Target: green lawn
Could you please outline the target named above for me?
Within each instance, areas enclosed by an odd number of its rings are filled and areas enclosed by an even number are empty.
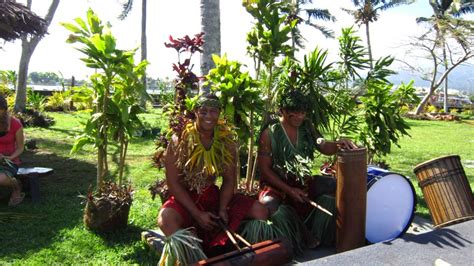
[[[472,121],[462,122],[426,121],[408,120],[411,127],[410,133],[411,137],[405,137],[400,142],[400,148],[395,147],[390,155],[386,159],[390,166],[392,171],[403,174],[411,179],[417,192],[418,198],[418,205],[417,212],[421,215],[429,219],[429,213],[425,203],[422,197],[422,193],[413,170],[415,166],[431,159],[448,155],[459,155],[472,190],[474,186],[474,125]]]
[[[70,114],[58,113],[51,113],[57,123],[49,129],[26,128],[27,139],[36,139],[39,147],[36,151],[26,151],[23,157],[24,166],[42,166],[55,168],[55,174],[41,180],[42,201],[33,205],[28,197],[23,204],[15,208],[7,207],[8,196],[6,190],[0,190],[0,253],[0,265],[9,264],[82,264],[86,263],[99,264],[156,264],[158,258],[149,251],[140,239],[140,231],[155,227],[157,213],[161,203],[158,199],[152,200],[147,187],[158,178],[162,178],[164,174],[152,166],[151,157],[155,149],[152,137],[137,138],[130,146],[128,161],[130,165],[126,172],[135,189],[134,200],[131,210],[128,229],[119,232],[106,234],[95,234],[85,229],[82,222],[83,201],[79,195],[84,195],[90,185],[95,183],[95,152],[90,146],[76,155],[68,154],[75,136],[79,131],[78,127],[86,115],[79,113]],[[394,148],[392,154],[386,158],[393,171],[410,177],[417,189],[417,195],[422,197],[413,172],[414,166],[429,159],[450,154],[459,154],[472,188],[474,183],[474,125],[463,122],[434,122],[409,120],[411,138],[405,138],[400,141],[401,148]],[[152,126],[162,126],[161,116],[156,113],[144,115],[145,120]],[[421,200],[416,213],[429,217],[427,210]]]
[[[75,155],[68,154],[79,130],[80,121],[85,119],[85,114],[50,113],[57,123],[49,129],[35,128],[25,128],[27,139],[37,139],[38,150],[25,152],[23,158],[23,166],[42,166],[54,168],[54,174],[41,180],[41,193],[42,199],[39,204],[32,204],[29,198],[15,209],[7,207],[8,198],[5,191],[0,191],[3,197],[0,201],[0,215],[13,212],[26,215],[26,217],[5,221],[0,220],[0,265],[7,263],[22,264],[75,264],[79,263],[116,264],[156,264],[158,258],[149,251],[140,239],[141,231],[155,227],[157,214],[161,203],[158,199],[153,201],[147,187],[164,174],[152,166],[151,157],[155,149],[152,137],[136,138],[129,147],[127,175],[133,184],[135,192],[129,220],[130,225],[127,229],[120,232],[98,235],[85,229],[82,222],[83,199],[79,195],[85,195],[89,186],[95,184],[96,168],[94,151],[91,146]],[[156,126],[160,116],[156,114],[147,114],[144,119],[152,126]]]

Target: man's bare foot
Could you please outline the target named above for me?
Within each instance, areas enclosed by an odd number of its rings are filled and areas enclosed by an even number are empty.
[[[313,249],[314,249],[320,246],[321,245],[321,241],[319,239],[315,238],[312,238],[308,240],[308,248]]]
[[[16,193],[14,191],[11,196],[9,201],[8,206],[16,206],[22,202],[25,196],[25,193],[20,192]]]

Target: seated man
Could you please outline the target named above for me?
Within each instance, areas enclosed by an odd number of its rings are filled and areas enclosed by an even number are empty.
[[[234,194],[237,180],[236,169],[237,144],[235,140],[235,135],[229,126],[219,119],[221,106],[217,96],[208,94],[200,97],[195,110],[196,120],[188,123],[180,136],[173,136],[172,140],[168,147],[165,157],[166,180],[171,196],[163,205],[158,217],[158,224],[163,233],[170,239],[176,236],[178,230],[190,227],[196,227],[197,236],[204,241],[204,249],[207,253],[214,247],[225,245],[228,239],[224,231],[219,226],[218,220],[228,225],[231,230],[237,230],[243,218],[266,219],[268,215],[267,209],[259,202],[246,196]],[[215,184],[217,176],[222,176],[222,184],[219,189]],[[180,263],[192,263],[195,258]]]
[[[259,195],[259,201],[266,205],[272,214],[278,211],[281,203],[292,208],[297,215],[292,215],[291,211],[283,219],[288,222],[296,216],[300,216],[300,220],[293,220],[298,226],[284,226],[288,228],[294,228],[301,227],[298,232],[287,232],[288,235],[297,234],[303,235],[293,237],[293,247],[316,247],[323,241],[327,244],[332,244],[335,232],[335,200],[333,196],[336,188],[336,183],[333,178],[321,176],[312,176],[308,165],[313,161],[316,149],[326,155],[333,155],[341,148],[351,149],[357,147],[351,142],[346,140],[340,141],[325,141],[317,135],[311,122],[306,119],[306,111],[310,108],[306,97],[300,92],[295,89],[281,96],[279,103],[281,118],[268,126],[262,133],[259,140],[258,165],[260,171],[263,188]],[[315,201],[332,212],[333,216],[315,209],[309,204],[310,200]]]

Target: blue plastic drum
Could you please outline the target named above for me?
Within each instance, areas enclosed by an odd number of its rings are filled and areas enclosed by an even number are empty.
[[[367,205],[366,214],[366,239],[372,243],[376,243],[391,240],[404,234],[409,227],[413,219],[416,203],[415,191],[411,182],[405,176],[388,171],[384,169],[373,166],[369,166],[367,171],[368,175]]]

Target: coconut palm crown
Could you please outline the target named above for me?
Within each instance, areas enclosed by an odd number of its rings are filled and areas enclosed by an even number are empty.
[[[342,9],[354,17],[355,21],[358,25],[365,25],[366,30],[367,44],[371,69],[373,68],[373,64],[372,49],[370,41],[369,24],[374,22],[378,19],[380,11],[383,11],[402,5],[410,4],[414,2],[414,0],[351,0],[356,9],[354,10],[346,9]]]

